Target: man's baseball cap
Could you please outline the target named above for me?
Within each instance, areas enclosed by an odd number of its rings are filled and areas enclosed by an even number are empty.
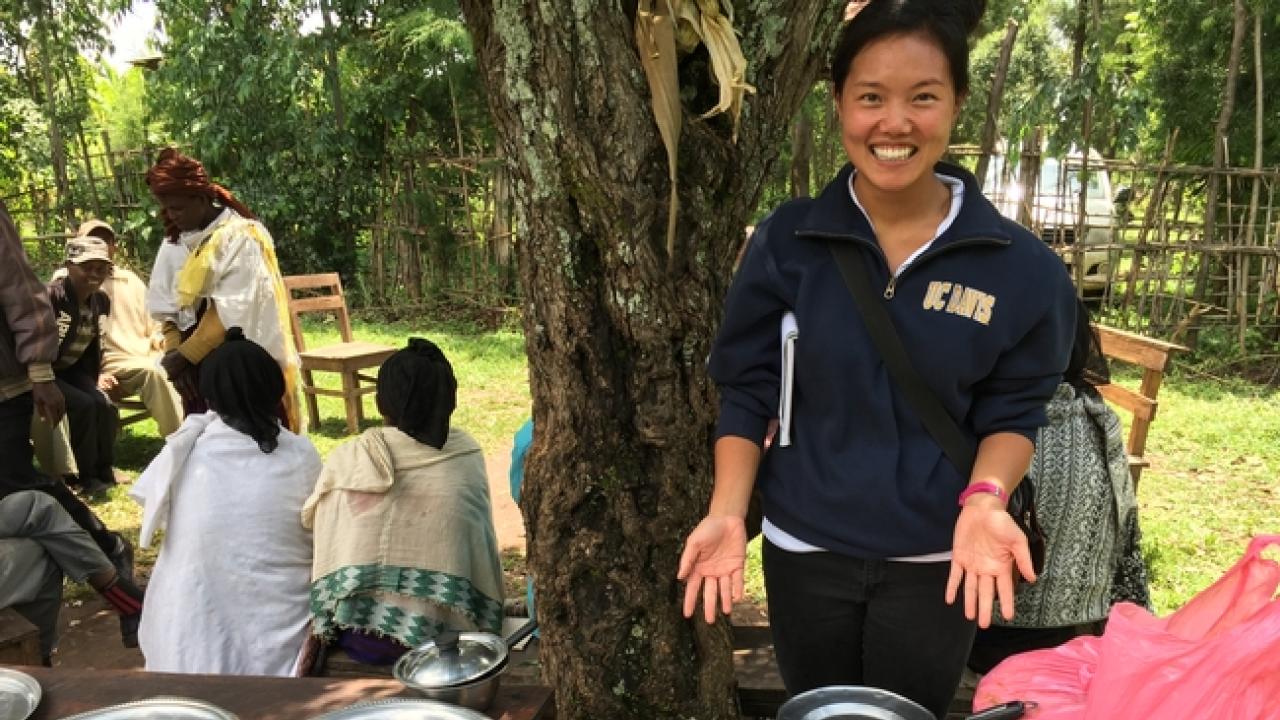
[[[89,237],[93,231],[101,229],[104,230],[114,238],[116,234],[112,226],[104,221],[96,219],[90,219],[81,224],[76,233],[76,237]]]
[[[93,236],[78,236],[66,240],[66,261],[79,264],[94,260],[100,260],[112,263],[107,244],[100,238]]]

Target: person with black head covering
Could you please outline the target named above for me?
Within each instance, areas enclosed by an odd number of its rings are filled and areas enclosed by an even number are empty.
[[[321,470],[321,459],[310,441],[282,426],[276,412],[286,387],[281,368],[270,354],[234,327],[201,365],[199,386],[211,410],[189,416],[134,485],[130,494],[144,506],[141,545],[148,548],[156,530],[165,530],[164,542],[149,583],[146,610],[138,636],[149,671],[288,676],[295,673],[307,633],[312,545],[311,533],[299,522],[299,513]]]
[[[457,382],[449,361],[434,343],[416,337],[380,366],[375,399],[386,426],[371,429],[331,451],[315,489],[303,508],[302,522],[316,533],[311,596],[314,634],[327,645],[339,647],[360,663],[389,664],[406,650],[433,638],[443,630],[500,632],[502,617],[503,581],[482,449],[470,435],[449,423],[457,401]]]

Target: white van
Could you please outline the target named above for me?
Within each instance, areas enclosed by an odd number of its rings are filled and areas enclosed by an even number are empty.
[[[983,190],[1004,215],[1016,220],[1021,214],[1033,231],[1059,253],[1075,281],[1076,242],[1080,215],[1080,181],[1083,155],[1074,146],[1064,158],[1045,157],[1042,161],[1034,193],[1027,193],[1021,184],[1016,159],[994,155],[989,163]],[[1118,251],[1107,246],[1112,244],[1114,216],[1117,205],[1128,202],[1130,195],[1126,188],[1114,196],[1109,173],[1103,165],[1103,157],[1091,149],[1088,185],[1085,191],[1082,294],[1089,296],[1103,295],[1111,279],[1113,265],[1119,258]]]

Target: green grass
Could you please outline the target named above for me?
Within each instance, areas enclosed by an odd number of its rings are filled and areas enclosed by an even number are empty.
[[[1143,549],[1151,567],[1153,600],[1160,615],[1172,611],[1215,580],[1239,558],[1250,536],[1280,531],[1280,392],[1236,380],[1210,377],[1182,366],[1167,377],[1159,395],[1160,409],[1148,439],[1147,456],[1153,465],[1144,472],[1139,490],[1144,535]],[[512,435],[529,413],[530,402],[523,339],[519,332],[509,330],[485,331],[454,324],[357,322],[355,333],[359,339],[401,346],[409,336],[425,336],[440,345],[453,364],[459,383],[459,404],[453,422],[472,433],[489,453],[509,451]],[[118,445],[118,466],[130,474],[139,473],[162,446],[151,421],[127,427]],[[107,523],[136,539],[141,513],[120,487],[94,506]],[[341,399],[321,398],[322,425],[309,434],[324,456],[346,437]],[[764,599],[757,540],[749,549],[746,583],[749,598]],[[336,328],[317,325],[307,327],[307,339],[313,346],[337,340]],[[378,422],[372,398],[366,399],[366,428]],[[1117,380],[1133,385],[1137,377],[1119,371]],[[336,388],[336,376],[318,375],[319,381]],[[154,553],[142,552],[139,558],[145,566],[154,561]]]
[[[1263,388],[1239,381],[1204,377],[1184,368],[1167,379],[1159,394],[1160,407],[1149,436],[1146,455],[1153,463],[1143,474],[1139,487],[1144,553],[1150,566],[1153,599],[1158,615],[1169,612],[1212,583],[1241,556],[1249,539],[1257,534],[1280,532],[1280,390]]]

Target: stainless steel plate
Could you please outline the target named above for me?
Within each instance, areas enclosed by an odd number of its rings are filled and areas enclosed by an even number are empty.
[[[7,668],[0,668],[0,720],[25,720],[33,714],[42,696],[42,691],[38,682],[28,674]]]
[[[213,704],[199,700],[176,697],[155,697],[148,699],[111,706],[76,715],[65,720],[238,720],[235,715]]]
[[[779,710],[776,720],[932,720],[933,715],[921,706],[897,694],[875,688],[856,686],[832,686],[808,691],[789,699]]]
[[[475,711],[446,703],[425,699],[392,698],[390,699],[358,703],[345,708],[327,713],[313,720],[489,720],[486,716]]]

